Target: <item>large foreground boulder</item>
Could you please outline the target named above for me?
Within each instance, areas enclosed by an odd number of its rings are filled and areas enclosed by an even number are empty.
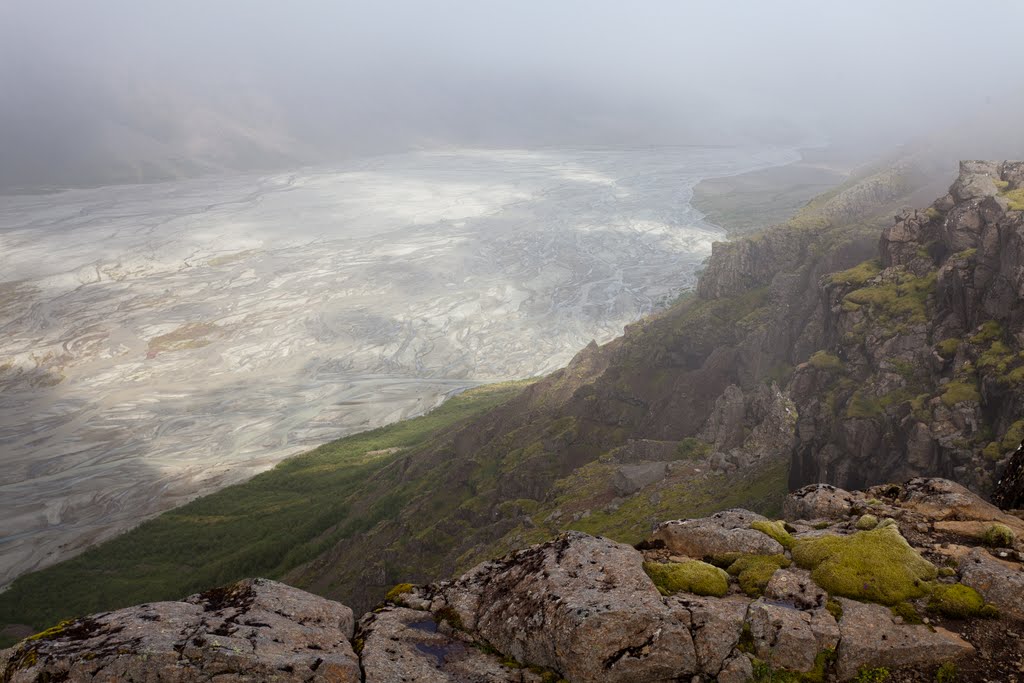
[[[557,670],[574,683],[672,680],[698,672],[689,611],[677,602],[664,599],[643,569],[643,555],[632,547],[577,532],[568,532],[552,541],[478,567],[442,591],[448,604],[463,625],[506,655],[523,662]]]
[[[19,646],[0,654],[0,679],[7,683],[28,683],[38,681],[168,681],[183,683],[214,680],[223,682],[250,681],[355,683],[361,680],[359,663],[350,643],[354,627],[352,611],[346,606],[267,579],[253,579],[190,597],[184,601],[146,604],[67,622],[22,642]]]

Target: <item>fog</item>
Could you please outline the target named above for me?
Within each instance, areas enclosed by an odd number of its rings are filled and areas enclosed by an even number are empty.
[[[712,2],[573,0],[335,2],[327,0],[284,3],[259,0],[200,2],[5,0],[0,11],[0,189],[161,179],[227,169],[276,168],[413,148],[460,146],[813,144],[824,141],[882,148],[1004,105],[1022,86],[1024,3],[1009,1]]]

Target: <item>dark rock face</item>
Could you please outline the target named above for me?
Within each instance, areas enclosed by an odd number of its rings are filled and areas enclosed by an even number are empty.
[[[1017,509],[1024,508],[1024,448],[1018,447],[1008,463],[995,487],[992,497],[993,503],[1004,509]]]
[[[799,415],[790,484],[794,488],[819,480],[850,489],[927,474],[947,477],[989,494],[1024,434],[1024,375],[1021,343],[1024,338],[1024,212],[1012,210],[1005,194],[1021,187],[1021,162],[964,161],[949,193],[924,211],[903,211],[883,233],[879,245],[880,260],[823,278],[819,286],[824,324],[819,346],[835,363],[812,362],[799,366],[787,389]]]

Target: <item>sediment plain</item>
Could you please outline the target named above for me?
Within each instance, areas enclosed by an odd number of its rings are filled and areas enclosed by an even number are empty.
[[[799,155],[784,149],[681,148],[666,150],[460,150],[390,155],[272,175],[243,175],[0,198],[0,587],[22,573],[54,563],[164,510],[267,469],[283,458],[335,438],[425,411],[453,393],[478,383],[540,374],[559,367],[592,339],[602,342],[689,287],[712,242],[723,235],[689,204],[697,181],[792,162]]]

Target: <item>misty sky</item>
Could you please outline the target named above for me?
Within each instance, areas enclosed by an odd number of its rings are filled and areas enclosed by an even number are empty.
[[[4,0],[0,9],[0,142],[7,151],[0,161],[0,185],[46,178],[57,167],[74,176],[104,163],[132,166],[139,174],[242,167],[443,144],[497,145],[793,143],[814,139],[898,141],[932,127],[945,126],[1022,92],[1024,3],[1011,0],[980,2],[922,0],[834,2],[752,1],[713,2],[576,0],[282,1]]]

